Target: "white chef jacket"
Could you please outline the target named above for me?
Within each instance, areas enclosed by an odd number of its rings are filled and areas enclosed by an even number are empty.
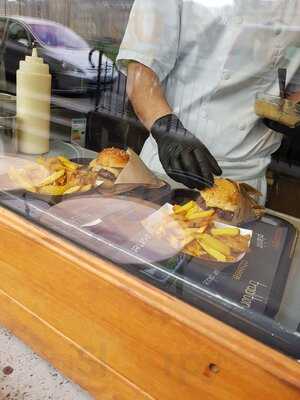
[[[259,92],[267,92],[275,95],[279,94],[277,75],[278,68],[283,67],[288,69],[288,83],[294,78],[300,65],[300,0],[135,0],[127,28],[118,57],[118,66],[125,74],[128,61],[134,60],[143,64],[152,69],[157,75],[165,91],[166,97],[175,114],[180,118],[186,128],[198,137],[208,148],[218,161],[226,177],[242,181],[252,181],[264,175],[272,154],[281,144],[281,135],[266,128],[254,111],[255,94]],[[151,169],[159,173],[163,173],[163,168],[159,160],[156,142],[150,137],[143,148],[142,158]]]

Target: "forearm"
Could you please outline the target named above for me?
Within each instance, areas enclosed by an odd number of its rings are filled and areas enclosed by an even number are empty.
[[[152,127],[156,120],[173,112],[167,101],[159,81],[155,73],[149,68],[137,62],[130,62],[128,66],[128,70],[127,93],[129,98],[138,117],[148,130]]]

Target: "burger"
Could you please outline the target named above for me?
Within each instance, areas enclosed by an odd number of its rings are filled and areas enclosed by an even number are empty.
[[[107,148],[100,152],[97,158],[90,163],[90,167],[92,171],[97,173],[98,178],[104,180],[104,186],[112,186],[128,163],[129,161],[129,156],[126,151],[116,148]]]
[[[204,189],[205,190],[200,191],[200,195],[197,201],[200,206],[204,209],[215,209],[217,215],[219,219],[227,221],[233,221],[236,214],[240,207],[241,201],[241,196],[238,188],[236,184],[229,180],[221,178],[215,178],[215,183],[213,187]]]

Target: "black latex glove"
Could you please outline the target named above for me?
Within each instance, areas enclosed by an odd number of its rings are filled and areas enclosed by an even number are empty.
[[[290,128],[277,122],[267,119],[263,119],[264,124],[270,129],[274,131],[278,132],[286,136],[293,136],[296,134],[300,134],[300,127]]]
[[[211,187],[214,183],[214,175],[220,176],[222,172],[217,162],[203,143],[187,130],[184,127],[180,120],[175,115],[171,114],[157,120],[151,129],[151,133],[157,143],[159,151],[159,158],[167,174],[174,180],[183,184],[192,189],[196,188],[201,190],[206,187]]]

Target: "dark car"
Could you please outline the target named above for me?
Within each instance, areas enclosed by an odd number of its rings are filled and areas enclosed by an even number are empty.
[[[97,86],[97,81],[99,58],[101,61],[101,83],[111,83],[117,78],[118,73],[112,61],[104,55],[100,56],[99,51],[93,51],[87,42],[72,30],[56,22],[28,17],[0,17],[0,24],[1,57],[9,89],[14,88],[16,81],[16,71],[18,70],[20,61],[24,59],[26,55],[31,55],[33,45],[37,47],[39,56],[43,57],[45,62],[49,64],[51,73],[53,78],[53,91],[57,93],[61,92],[80,93],[86,93],[89,89],[95,90]]]

